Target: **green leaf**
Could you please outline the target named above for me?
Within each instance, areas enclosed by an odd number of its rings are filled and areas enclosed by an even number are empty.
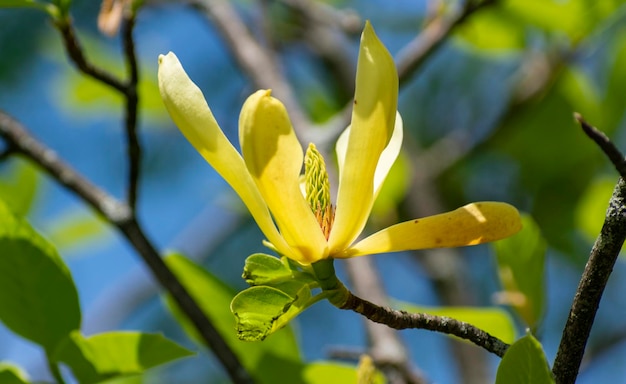
[[[292,270],[278,258],[270,255],[259,253],[251,255],[246,259],[242,277],[249,285],[262,285],[274,281],[280,281],[290,279],[292,275]]]
[[[464,40],[481,49],[519,49],[524,47],[530,36],[543,36],[561,45],[567,37],[569,43],[576,44],[604,26],[622,4],[618,1],[611,1],[591,2],[587,0],[571,0],[567,1],[553,0],[503,0],[494,5],[481,10],[475,14],[459,27],[459,36]]]
[[[523,229],[516,235],[494,243],[494,247],[496,254],[500,279],[504,290],[501,295],[501,301],[511,305],[529,327],[536,327],[543,313],[545,301],[545,281],[544,277],[546,244],[537,225],[529,215],[522,215]]]
[[[311,304],[310,299],[310,290],[306,284],[293,281],[282,286],[285,291],[270,286],[257,286],[246,289],[235,296],[231,303],[231,310],[237,321],[237,335],[241,340],[250,341],[260,341],[283,327]]]
[[[40,10],[47,13],[51,18],[56,19],[59,17],[60,12],[59,8],[54,5],[49,3],[30,0],[0,0],[0,8],[11,8],[15,7],[22,8],[32,8]]]
[[[368,372],[364,375],[363,368],[363,358],[358,368],[351,365],[325,361],[318,361],[310,363],[303,367],[300,383],[313,384],[342,383],[348,384],[352,383],[357,384],[382,384],[386,383],[384,375],[373,366],[367,368]]]
[[[469,323],[483,330],[507,343],[512,343],[516,337],[515,326],[513,320],[507,311],[496,307],[489,308],[467,307],[425,307],[403,302],[396,302],[398,307],[409,312],[420,313],[425,313],[440,316],[445,316]]]
[[[52,245],[34,231],[26,221],[13,216],[1,200],[0,203],[0,320],[15,333],[44,347],[48,353],[52,352],[60,342],[72,331],[80,328],[81,316],[78,294],[69,271]]]
[[[28,384],[29,382],[28,376],[18,367],[12,364],[5,362],[0,362],[0,383],[5,384]]]
[[[181,358],[194,354],[190,351],[167,339],[162,334],[151,334],[136,332],[109,332],[87,337],[83,336],[76,330],[57,351],[54,356],[55,361],[66,363],[71,369],[76,379],[81,383],[96,383],[108,379],[121,376],[140,374],[150,368]]]
[[[67,13],[72,2],[72,0],[53,0],[54,3],[59,7],[63,14],[67,14]]]
[[[475,14],[457,28],[457,36],[466,42],[477,48],[485,50],[515,50],[522,49],[525,45],[526,38],[523,26],[519,23],[515,15],[500,9],[486,9]]]
[[[584,193],[576,208],[576,222],[581,231],[590,242],[593,242],[599,234],[603,224],[608,204],[614,188],[617,181],[615,177],[601,177],[593,180]]]
[[[248,343],[238,339],[235,330],[235,319],[230,310],[230,303],[235,295],[235,291],[223,283],[215,276],[181,255],[173,254],[166,257],[165,261],[187,289],[220,333],[227,343],[238,356],[244,367],[253,375],[256,382],[268,384],[282,382],[300,383],[302,365],[298,346],[291,327],[287,326],[273,334],[261,343]],[[196,332],[187,319],[174,304],[171,298],[167,297],[168,304],[176,317],[186,330],[196,341],[200,342]]]
[[[574,40],[578,40],[584,36],[588,32],[590,17],[584,18],[590,11],[585,9],[585,5],[583,1],[579,0],[573,0],[565,2],[557,0],[508,0],[503,4],[507,10],[518,17],[521,23],[533,26],[539,29],[549,32],[557,32],[564,33]]]
[[[304,381],[308,384],[344,383],[357,383],[357,370],[352,366],[339,364],[328,362],[315,362],[306,365],[303,370],[303,375]]]
[[[83,209],[72,209],[63,212],[59,215],[55,217],[45,225],[45,232],[52,243],[65,252],[69,249],[73,250],[88,246],[92,246],[99,241],[105,241],[107,236],[112,234],[101,218],[93,213]]]
[[[13,213],[19,216],[25,216],[30,209],[35,199],[38,181],[37,172],[33,165],[25,161],[21,161],[14,164],[6,174],[3,174],[0,180],[0,199],[4,200],[6,204]]]
[[[52,4],[30,0],[0,0],[0,8],[9,7],[25,7],[39,9],[49,13],[54,10],[54,6]]]
[[[541,345],[531,334],[527,334],[510,346],[500,363],[497,371],[496,380],[496,384],[549,384],[554,383],[550,369]]]
[[[242,278],[250,285],[267,285],[276,287],[287,282],[296,280],[301,283],[315,284],[315,279],[310,275],[303,271],[299,271],[297,267],[291,264],[289,258],[284,258],[280,259],[274,256],[260,253],[249,255],[245,262]]]

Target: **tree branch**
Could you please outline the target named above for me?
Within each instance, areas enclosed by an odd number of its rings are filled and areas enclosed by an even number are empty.
[[[136,207],[141,159],[141,147],[138,139],[137,128],[137,117],[138,99],[137,88],[139,76],[133,36],[133,32],[135,23],[135,13],[133,12],[123,19],[122,30],[124,53],[128,74],[128,80],[124,92],[126,98],[125,123],[129,164],[127,201],[131,209],[135,211]]]
[[[208,347],[212,349],[235,383],[252,383],[252,380],[241,364],[236,356],[188,292],[164,262],[151,242],[146,236],[133,214],[132,209],[126,204],[115,199],[102,190],[91,183],[58,157],[53,151],[37,141],[20,124],[0,110],[0,135],[20,154],[31,160],[40,167],[55,180],[82,199],[122,233],[140,255],[158,281],[168,292],[193,324]]]
[[[214,24],[243,73],[248,76],[256,88],[265,89],[272,89],[275,96],[283,102],[290,115],[294,128],[300,137],[305,137],[307,130],[311,124],[308,118],[302,109],[293,90],[283,75],[277,63],[251,33],[230,2],[226,0],[189,0],[190,4],[208,17]]]
[[[624,156],[620,151],[610,140],[604,133],[587,123],[579,113],[574,113],[574,117],[579,123],[585,134],[593,140],[602,150],[613,164],[620,175],[626,179],[626,160]]]
[[[439,17],[429,23],[425,29],[402,49],[396,56],[399,80],[401,85],[408,81],[411,76],[442,43],[445,42],[455,28],[461,24],[473,13],[486,6],[494,4],[498,0],[483,0],[476,3],[471,0],[466,0],[464,7],[455,15],[451,17]]]
[[[599,304],[609,277],[626,238],[626,181],[622,176],[616,185],[607,210],[604,223],[600,233],[594,244],[577,289],[563,333],[552,371],[558,384],[569,384],[575,382]],[[623,169],[624,156],[617,149],[604,135],[588,124],[577,113],[576,118],[581,124],[582,129],[596,142],[612,161],[618,170]]]
[[[141,150],[137,133],[138,99],[137,89],[138,81],[138,67],[133,36],[136,13],[128,12],[123,21],[122,28],[122,37],[124,54],[128,75],[128,79],[124,81],[103,70],[87,60],[74,31],[71,20],[67,19],[57,23],[57,27],[61,33],[68,56],[82,73],[104,84],[108,85],[123,95],[126,101],[125,112],[125,126],[128,158],[129,162],[127,196],[129,208],[134,212],[136,205],[141,159]]]
[[[103,69],[96,66],[92,63],[87,61],[74,30],[71,20],[67,19],[64,19],[57,22],[56,25],[61,34],[63,42],[69,57],[75,63],[79,70],[88,76],[103,83],[124,94],[127,88],[124,82]]]
[[[464,7],[455,16],[441,17],[437,18],[432,21],[411,41],[404,46],[395,56],[396,67],[398,72],[400,90],[409,81],[411,77],[426,61],[447,39],[456,27],[463,23],[473,14],[477,11],[489,5],[496,3],[498,0],[484,0],[477,3],[471,0],[467,0]],[[327,123],[327,129],[317,132],[319,137],[318,142],[322,145],[328,145],[335,140],[350,122],[353,103],[351,101]]]
[[[371,346],[367,352],[385,375],[390,383],[422,384],[427,382],[418,371],[412,366],[408,358],[406,349],[397,332],[383,324],[365,321],[365,325]],[[384,291],[379,277],[373,264],[372,258],[355,258],[346,260],[345,264],[351,283],[358,294],[365,295],[372,300],[383,305],[388,305],[388,298]]]
[[[356,312],[375,322],[384,324],[395,329],[422,329],[439,332],[456,336],[469,341],[500,357],[504,356],[504,354],[510,345],[480,329],[468,323],[456,320],[448,317],[431,315],[423,313],[409,313],[405,311],[391,309],[391,308],[378,306],[366,300],[360,298],[350,293],[346,302],[340,309],[348,309]]]

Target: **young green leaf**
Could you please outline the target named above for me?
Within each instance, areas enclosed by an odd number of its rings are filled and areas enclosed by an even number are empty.
[[[231,303],[231,310],[237,321],[237,332],[239,339],[247,341],[260,341],[283,327],[312,303],[310,290],[306,283],[294,281],[284,283],[277,287],[257,286],[246,289],[235,296]]]
[[[0,320],[15,333],[40,345],[50,354],[72,330],[80,329],[81,315],[77,291],[69,271],[52,245],[35,232],[25,220],[15,217],[0,200]]]
[[[292,272],[288,265],[286,265],[277,257],[261,253],[257,253],[251,255],[246,259],[242,276],[247,283],[251,285],[262,285],[274,281],[279,281],[291,278]]]
[[[521,232],[509,238],[494,243],[494,248],[496,253],[500,278],[504,291],[501,295],[502,302],[512,305],[529,327],[536,327],[542,315],[545,303],[544,273],[545,265],[546,242],[543,238],[537,225],[529,216],[523,216],[523,228]]]
[[[66,363],[71,369],[76,379],[81,383],[97,383],[111,378],[142,373],[148,369],[177,359],[193,355],[190,351],[167,339],[160,334],[151,334],[136,332],[109,332],[87,337],[83,336],[77,331],[72,334],[53,356],[56,361]]]
[[[236,295],[231,304],[231,310],[237,321],[237,332],[239,339],[247,341],[259,341],[264,339],[275,330],[276,320],[287,313],[294,302],[297,299],[275,288],[264,286],[256,286],[245,290]]]
[[[238,339],[235,330],[235,319],[230,310],[230,304],[236,292],[214,276],[182,255],[173,254],[166,257],[165,261],[187,289],[206,314],[229,345],[238,356],[243,365],[253,376],[256,382],[268,384],[282,382],[289,377],[289,382],[300,383],[302,364],[300,357],[300,352],[295,337],[291,328],[287,326],[273,334],[261,343],[247,343]],[[195,331],[185,316],[181,314],[168,296],[168,306],[185,329],[197,342],[201,343]]]
[[[500,363],[497,371],[496,380],[496,384],[550,384],[554,383],[550,369],[546,359],[541,345],[531,334],[527,334],[510,346]]]

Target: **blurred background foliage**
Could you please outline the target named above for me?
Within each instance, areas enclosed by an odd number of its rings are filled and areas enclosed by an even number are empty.
[[[600,226],[617,175],[594,144],[581,133],[571,115],[576,111],[609,135],[620,148],[626,148],[626,6],[619,0],[493,0],[469,15],[417,70],[404,78],[398,106],[406,128],[404,149],[376,205],[369,230],[404,219],[445,211],[472,201],[495,200],[509,202],[528,214],[532,234],[495,248],[484,246],[452,252],[437,251],[377,256],[375,262],[387,293],[401,305],[423,308],[447,305],[491,307],[505,303],[496,315],[510,335],[511,318],[519,336],[530,325],[552,362],[578,279]],[[198,261],[233,292],[246,286],[240,276],[245,256],[263,250],[260,234],[231,191],[178,133],[162,106],[156,84],[157,54],[175,50],[194,81],[200,86],[227,136],[234,140],[240,105],[254,89],[236,64],[211,21],[184,2],[146,2],[140,12],[135,33],[140,64],[140,129],[144,155],[138,212],[150,235],[160,248],[176,250]],[[116,196],[123,196],[126,177],[121,100],[103,86],[79,74],[67,60],[59,36],[43,12],[33,9],[0,9],[0,48],[0,105],[81,172]],[[359,33],[364,19],[370,19],[381,39],[395,56],[423,29],[463,10],[456,1],[365,1],[241,0],[232,2],[252,31],[263,39],[286,74],[321,138],[333,129],[333,119],[351,99]],[[0,164],[0,196],[15,213],[24,215],[56,244],[71,269],[80,293],[85,332],[124,328],[162,331],[186,345],[192,345],[176,324],[129,246],[77,200],[24,160],[12,158]],[[625,375],[626,333],[625,266],[619,261],[600,308],[579,382],[619,382]],[[345,354],[354,356],[367,351],[367,339],[361,318],[320,303],[300,316],[290,331],[304,362]],[[498,360],[472,346],[480,364],[473,363],[446,337],[416,330],[400,332],[413,364],[423,371],[430,382],[493,382]],[[74,0],[70,8],[84,49],[92,61],[114,73],[124,73],[119,39],[102,36],[95,27],[100,2]],[[196,357],[182,360],[150,374],[146,382],[185,383],[227,381],[210,353],[202,352]],[[536,247],[546,249],[540,267],[525,265],[534,280],[515,286],[534,302],[522,311],[505,294],[511,287],[500,283],[503,263],[521,263],[515,256],[536,252]],[[0,359],[18,362],[34,378],[46,377],[46,369],[40,351],[1,328]],[[337,47],[334,55],[325,54],[314,29],[319,26],[296,6],[305,2],[323,11]],[[226,308],[220,308],[225,322],[231,314]]]

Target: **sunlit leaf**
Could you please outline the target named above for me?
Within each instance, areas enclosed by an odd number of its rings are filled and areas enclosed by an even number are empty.
[[[544,311],[545,299],[545,278],[544,274],[545,264],[546,243],[537,225],[529,215],[522,216],[523,228],[521,232],[509,238],[500,241],[493,244],[497,257],[499,275],[503,288],[500,298],[503,303],[510,304],[517,312],[529,327],[536,327]]]
[[[527,43],[531,41],[530,37],[536,37],[542,35],[549,39],[562,41],[563,37],[567,37],[571,43],[577,43],[592,33],[597,26],[605,21],[617,10],[620,5],[619,1],[610,1],[590,2],[583,0],[571,0],[567,1],[551,0],[504,0],[477,12],[458,28],[459,36],[464,40],[481,49],[519,49],[525,47]]]
[[[193,355],[193,353],[160,335],[135,332],[109,332],[87,337],[82,336],[78,331],[73,333],[54,355],[55,360],[66,364],[72,369],[72,373],[80,383],[96,383],[111,378],[142,373],[148,369],[177,359]]]
[[[257,286],[246,289],[235,296],[231,303],[231,310],[237,321],[237,332],[239,339],[247,341],[261,341],[284,326],[306,308],[311,295],[307,284],[294,281],[284,283],[277,287]]]
[[[94,242],[100,241],[104,241],[107,235],[112,235],[101,218],[88,211],[82,210],[68,210],[53,218],[46,225],[45,232],[48,237],[59,249],[66,250],[69,248],[78,248],[88,246],[93,246]]]
[[[349,384],[357,384],[357,371],[356,367],[347,365],[328,362],[314,362],[306,365],[303,371],[304,382],[308,384],[344,383]],[[385,382],[384,378],[378,371],[370,378],[373,380],[364,382],[361,384],[381,384]]]
[[[280,259],[274,256],[260,253],[250,255],[247,259],[246,259],[242,276],[247,283],[251,285],[262,285],[274,281],[278,281],[290,279],[292,275],[292,270]]]
[[[280,259],[274,256],[260,253],[256,253],[249,256],[246,260],[242,277],[249,285],[262,285],[277,286],[284,282],[297,281],[301,284],[306,283],[314,284],[314,280],[312,276],[307,274],[302,271],[298,271],[298,267],[294,266],[290,260],[286,258]]]
[[[237,332],[240,339],[248,341],[258,341],[262,340],[272,332],[276,319],[287,313],[294,302],[297,299],[275,288],[263,286],[258,286],[249,288],[239,293],[233,300],[231,304],[231,310],[237,321]]]
[[[610,43],[608,50],[611,54],[610,67],[606,70],[607,76],[605,81],[606,89],[601,100],[601,107],[595,116],[587,116],[589,112],[582,110],[577,111],[588,117],[592,123],[606,133],[609,134],[622,125],[623,121],[623,110],[624,104],[619,100],[622,93],[626,86],[626,54],[626,39],[623,39],[621,34],[613,32],[615,37]],[[626,5],[617,17],[613,28],[619,30],[623,25],[623,21],[626,16]],[[608,30],[607,33],[611,34],[612,30]]]
[[[515,50],[522,49],[526,43],[526,38],[523,27],[517,20],[515,15],[499,10],[485,10],[478,13],[459,26],[457,35],[462,41],[466,42],[479,49],[492,50]]]
[[[496,384],[550,384],[554,383],[551,372],[542,347],[540,343],[529,333],[510,346],[500,363],[497,371],[496,380]]]
[[[0,8],[19,7],[33,8],[41,10],[53,15],[55,14],[55,7],[51,4],[43,2],[31,0],[0,0]]]
[[[590,242],[593,242],[599,234],[603,224],[610,197],[617,181],[617,177],[604,177],[593,180],[581,198],[576,208],[576,223],[582,232]]]
[[[80,327],[81,315],[77,291],[69,271],[52,245],[36,233],[25,220],[15,217],[1,201],[0,204],[0,320],[15,333],[44,347],[49,354],[72,331]]]
[[[37,172],[34,166],[29,163],[20,161],[15,163],[6,173],[3,172],[0,178],[0,197],[6,204],[9,209],[15,214],[19,216],[25,216],[31,208],[36,196],[38,181]]]
[[[53,3],[57,5],[60,9],[63,14],[66,14],[72,2],[72,0],[53,0]]]
[[[501,308],[494,307],[490,308],[478,307],[425,307],[403,302],[396,302],[398,307],[409,312],[418,313],[425,313],[433,315],[449,317],[472,324],[478,328],[483,330],[507,343],[512,343],[516,338],[515,326],[512,318],[506,311]]]
[[[28,376],[18,367],[10,363],[6,362],[0,362],[0,383],[5,384],[28,384],[29,382]]]
[[[195,299],[228,344],[235,352],[244,366],[254,377],[257,382],[269,384],[283,382],[288,378],[290,382],[298,383],[302,366],[299,349],[291,327],[287,326],[272,335],[262,342],[258,343],[245,342],[238,339],[235,330],[235,319],[230,310],[230,304],[235,294],[234,290],[226,285],[210,273],[181,255],[173,254],[166,257],[166,262]],[[168,297],[168,303],[170,308],[193,339],[201,343],[196,331]]]
[[[516,15],[522,24],[533,26],[545,31],[554,32],[559,32],[567,35],[573,40],[578,40],[584,35],[589,32],[590,23],[593,19],[588,16],[590,7],[585,4],[585,1],[577,0],[564,1],[554,0],[506,0],[503,5],[506,10],[512,14]]]

